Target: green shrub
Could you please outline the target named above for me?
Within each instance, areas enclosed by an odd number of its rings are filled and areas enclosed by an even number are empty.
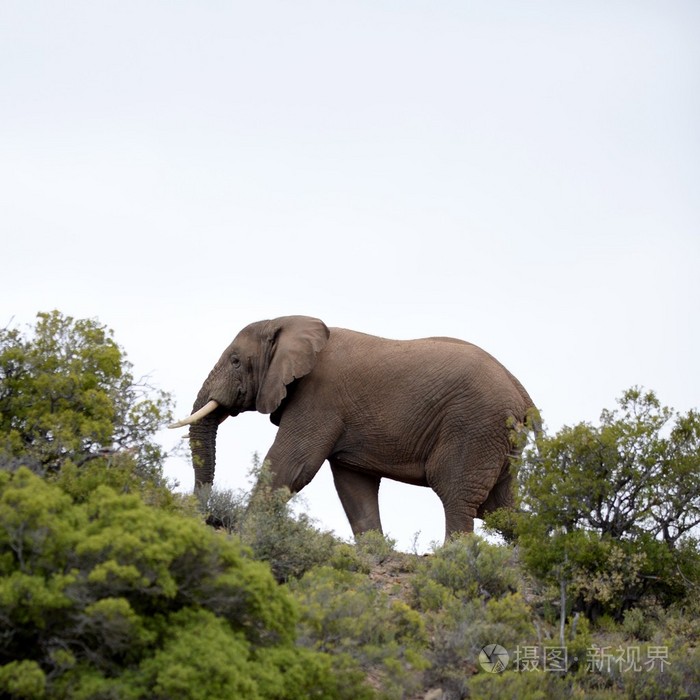
[[[355,549],[360,559],[365,562],[368,569],[382,563],[396,553],[395,547],[397,542],[377,531],[372,530],[358,535],[355,539]]]
[[[584,693],[573,678],[558,673],[537,671],[519,672],[508,671],[499,674],[481,673],[472,677],[467,684],[469,700],[565,700],[569,698],[579,698],[589,700],[613,700],[620,697],[615,691],[603,689],[589,689]]]
[[[603,643],[583,672],[579,671],[577,684],[587,698],[591,691],[603,688],[615,689],[616,694],[611,696],[633,700],[665,700],[700,697],[700,650],[680,640],[659,639],[651,643],[620,643],[612,639],[596,640]]]
[[[476,534],[467,534],[453,538],[443,546],[435,550],[433,555],[422,560],[417,566],[417,571],[412,581],[413,594],[412,603],[420,610],[438,609],[450,595],[462,600],[470,600],[474,598],[484,598],[499,597],[518,590],[520,577],[516,567],[514,551],[510,547],[491,544]]]
[[[650,649],[655,649],[650,645],[641,647],[642,670],[634,673],[626,673],[622,679],[624,686],[625,696],[631,700],[677,700],[681,698],[700,698],[700,649],[683,643],[673,644],[666,643],[655,648],[662,650],[668,649],[668,664],[662,664],[658,661],[652,664],[650,660]]]
[[[402,601],[391,599],[362,574],[325,567],[320,567],[308,572],[301,580],[290,582],[290,587],[301,606],[300,642],[311,648],[343,657],[350,657],[365,672],[376,678],[386,696],[400,698],[420,687],[422,672],[427,666],[425,655],[427,644],[426,630],[421,616]]]
[[[250,549],[254,558],[269,563],[276,580],[282,582],[301,577],[304,573],[315,566],[326,564],[333,559],[336,547],[341,543],[331,533],[319,530],[305,513],[296,515],[293,510],[295,499],[290,500],[288,492],[281,490],[273,492],[269,486],[270,474],[266,465],[260,465],[256,458],[250,475],[258,481],[252,492],[211,489],[200,494],[201,506],[209,522],[231,534],[236,535],[244,545]]]
[[[366,557],[361,556],[357,549],[357,547],[346,543],[338,543],[333,550],[331,558],[328,564],[333,568],[341,570],[367,574],[371,571],[371,566]]]
[[[535,631],[532,621],[532,611],[519,594],[515,593],[486,602],[479,598],[465,600],[452,596],[439,611],[431,612],[427,617],[426,623],[432,643],[428,657],[432,666],[427,675],[430,686],[440,686],[454,698],[466,697],[468,678],[479,669],[479,652],[488,644],[500,644],[513,655],[519,646],[536,644]]]
[[[201,512],[205,515],[207,523],[230,534],[240,534],[242,524],[246,514],[248,495],[241,490],[223,489],[207,486],[202,488],[197,497]]]
[[[635,608],[625,611],[622,624],[622,629],[627,638],[645,641],[651,640],[656,626],[651,617],[651,612],[638,608]]]
[[[117,493],[110,485],[96,485],[88,496],[77,472],[67,481],[50,482],[21,467],[14,472],[0,471],[0,627],[0,696],[58,698],[211,698],[222,697],[297,698],[319,690],[319,697],[340,698],[369,697],[358,673],[321,653],[295,646],[297,607],[288,592],[275,582],[267,565],[244,557],[239,543],[176,511],[148,506],[138,494]],[[83,475],[93,485],[94,474]],[[60,484],[69,484],[69,494]]]
[[[490,599],[486,604],[486,620],[494,625],[500,625],[503,630],[499,637],[500,643],[512,647],[533,637],[535,633],[533,622],[533,612],[520,593],[512,593],[499,598]]]
[[[46,696],[46,676],[36,661],[13,661],[0,667],[0,696],[8,696],[12,698],[38,700]]]
[[[684,640],[690,644],[696,646],[700,645],[700,601],[696,601],[680,607],[675,607],[665,611],[664,618],[665,629],[670,637]]]

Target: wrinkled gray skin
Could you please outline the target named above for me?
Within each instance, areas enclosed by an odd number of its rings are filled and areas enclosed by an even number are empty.
[[[286,487],[296,493],[311,481],[325,460],[330,462],[336,488],[354,534],[381,527],[377,492],[383,477],[434,489],[444,505],[447,537],[458,531],[473,531],[473,520],[497,508],[513,506],[510,462],[513,446],[510,438],[513,422],[523,423],[533,403],[522,385],[495,359],[475,345],[447,337],[404,341],[389,340],[340,328],[328,329],[322,321],[302,315],[255,322],[242,330],[221,357],[202,386],[193,407],[193,413],[214,398],[221,406],[213,413],[190,427],[196,488],[213,483],[217,427],[226,417],[253,410],[269,414],[279,430],[266,458],[271,467],[273,488]]]

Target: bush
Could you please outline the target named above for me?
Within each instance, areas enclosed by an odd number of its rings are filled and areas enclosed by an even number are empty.
[[[467,534],[453,538],[443,546],[435,550],[432,556],[425,559],[418,565],[416,574],[412,581],[413,594],[412,601],[415,607],[424,610],[439,609],[452,597],[466,601],[476,598],[484,598],[499,597],[519,589],[519,576],[514,566],[515,554],[512,548],[491,544],[476,534]]]
[[[148,506],[139,495],[119,493],[107,485],[97,485],[87,497],[79,471],[66,481],[51,483],[20,467],[14,472],[0,471],[0,622],[0,689],[13,697],[80,698],[111,697],[127,698],[158,697],[206,698],[219,697],[297,698],[320,687],[322,697],[349,698],[366,694],[357,675],[339,665],[333,667],[328,656],[294,646],[298,609],[287,592],[275,583],[267,565],[244,557],[239,544],[179,512]],[[94,473],[84,477],[94,485]]]
[[[427,615],[427,626],[432,642],[429,658],[432,667],[427,676],[430,683],[442,687],[452,698],[466,697],[468,678],[479,669],[478,660],[480,651],[489,644],[499,644],[513,654],[519,646],[535,644],[535,631],[532,621],[532,611],[519,594],[515,593],[486,602],[481,599],[465,600],[452,597],[440,610]]]
[[[372,530],[358,535],[355,539],[355,549],[358,556],[366,565],[370,569],[384,562],[397,552],[395,551],[396,541],[388,537],[377,531]]]
[[[514,551],[511,547],[491,544],[473,533],[453,538],[429,557],[419,561],[416,572],[411,581],[411,601],[416,608],[426,613],[426,623],[432,642],[428,657],[433,667],[426,673],[429,684],[441,687],[450,699],[466,697],[468,678],[478,670],[478,654],[485,645],[496,643],[513,651],[518,645],[533,644],[535,633],[532,611],[519,592],[520,576]]]
[[[290,587],[301,607],[301,616],[299,626],[300,642],[312,649],[328,652],[340,658],[347,657],[378,681],[385,696],[400,698],[420,688],[422,672],[428,665],[425,657],[427,638],[424,624],[419,614],[401,601],[391,599],[362,574],[325,567],[319,567],[309,572],[300,580],[290,583]]]
[[[250,475],[258,482],[251,494],[240,491],[210,489],[200,494],[201,506],[208,522],[238,537],[243,544],[250,549],[254,558],[269,563],[277,582],[285,582],[293,578],[298,578],[315,566],[328,563],[334,556],[335,550],[341,544],[331,533],[320,531],[306,514],[295,515],[293,510],[296,500],[283,490],[273,491],[269,488],[270,474],[266,465],[262,465],[255,459]]]
[[[625,612],[622,624],[622,629],[625,635],[629,638],[644,641],[648,641],[652,638],[656,626],[651,618],[651,613],[640,608],[633,608]]]
[[[46,694],[46,676],[40,667],[35,661],[13,661],[0,667],[0,693],[19,699],[37,699],[44,698]]]
[[[501,700],[505,698],[511,698],[519,700],[560,700],[577,697],[572,691],[572,681],[554,673],[531,671],[522,673],[508,672],[497,674],[481,673],[470,679],[467,684],[469,700]],[[604,700],[607,696],[599,696],[587,695],[588,700]]]
[[[659,663],[655,663],[652,668],[647,666],[648,662],[644,663],[642,672],[624,674],[623,682],[625,693],[628,698],[635,700],[676,700],[680,698],[695,698],[700,697],[700,649],[683,643],[668,643],[661,648],[669,648],[669,664],[663,666]],[[649,647],[642,647],[642,658],[648,658]]]

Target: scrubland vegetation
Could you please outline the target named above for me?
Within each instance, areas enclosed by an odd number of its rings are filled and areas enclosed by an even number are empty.
[[[663,406],[652,392],[630,388],[596,425],[583,423],[529,441],[518,464],[519,506],[517,513],[497,513],[488,521],[489,538],[472,535],[456,538],[427,556],[395,551],[392,541],[372,532],[350,544],[320,530],[283,495],[265,488],[266,470],[257,462],[252,469],[263,485],[253,501],[247,493],[214,491],[199,500],[175,492],[161,475],[165,455],[153,435],[170,417],[170,397],[133,378],[131,366],[108,330],[94,320],[75,320],[55,312],[40,315],[31,331],[0,330],[0,698],[202,698],[369,698],[511,698],[541,700],[568,698],[656,700],[700,697],[700,551],[696,534],[700,515],[700,417],[694,410],[681,415]]]

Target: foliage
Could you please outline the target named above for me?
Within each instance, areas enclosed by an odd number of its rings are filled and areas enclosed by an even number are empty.
[[[630,639],[636,639],[646,641],[650,640],[653,636],[655,626],[650,615],[640,608],[633,608],[625,611],[621,627],[626,637]]]
[[[299,580],[291,582],[290,586],[301,606],[300,642],[311,648],[343,657],[351,657],[367,673],[374,675],[379,681],[386,697],[401,698],[420,687],[421,672],[428,665],[424,655],[427,645],[427,638],[422,617],[404,602],[393,600],[362,574],[325,567],[317,567]]]
[[[271,476],[267,466],[260,463],[256,455],[250,475],[257,484],[251,493],[212,489],[201,494],[201,506],[209,522],[240,538],[241,542],[251,549],[255,558],[269,563],[277,580],[281,582],[300,577],[310,568],[329,562],[339,544],[331,533],[319,531],[305,513],[295,514],[294,509],[299,497],[289,498],[289,494],[281,489],[273,493],[269,485]]]
[[[456,536],[443,546],[436,549],[431,557],[427,559],[420,565],[412,582],[414,604],[420,609],[427,610],[439,609],[452,599],[467,601],[476,598],[485,598],[498,597],[510,592],[515,592],[519,586],[519,579],[511,565],[515,553],[511,548],[494,545],[475,534]]]
[[[372,530],[361,534],[355,538],[355,549],[358,556],[365,565],[369,569],[384,562],[395,554],[396,541],[389,537],[377,531]]]
[[[524,673],[508,672],[497,674],[482,673],[471,679],[468,684],[469,700],[501,700],[505,698],[513,698],[519,700],[560,700],[576,697],[572,692],[572,681],[557,674],[545,672],[532,671]],[[603,700],[612,696],[602,695],[586,695],[587,700]]]
[[[46,694],[46,676],[37,663],[33,661],[13,661],[0,667],[0,690],[14,698],[43,698]]]
[[[477,670],[476,661],[482,648],[491,643],[497,643],[512,649],[521,644],[532,643],[535,633],[532,610],[519,591],[520,580],[515,553],[511,547],[492,544],[474,534],[455,537],[418,563],[410,584],[410,601],[417,610],[423,611],[432,642],[428,655],[432,667],[425,673],[428,684],[440,686],[450,698],[466,697],[469,677]]]
[[[75,499],[57,483],[43,480],[23,467],[12,472],[0,471],[0,634],[0,691],[19,697],[76,698],[112,697],[187,698],[240,697],[297,698],[319,688],[319,697],[351,697],[364,691],[351,671],[340,675],[327,656],[294,646],[297,608],[285,590],[276,584],[267,566],[244,556],[236,540],[218,534],[190,516],[145,504],[140,495],[119,493],[107,485],[97,486],[88,498]]]
[[[116,455],[130,454],[143,473],[158,477],[165,454],[152,436],[171,416],[171,398],[163,392],[156,390],[143,380],[136,381],[124,352],[113,339],[112,332],[95,320],[73,318],[54,311],[38,314],[36,325],[27,334],[15,329],[0,329],[0,451],[42,472],[59,470],[68,460],[80,466],[97,459],[105,466]]]
[[[674,643],[668,644],[670,663],[662,668],[658,663],[652,668],[644,668],[643,672],[628,675],[624,680],[624,686],[628,697],[637,700],[676,700],[680,698],[693,698],[700,697],[700,649],[674,640],[666,640]],[[643,650],[649,650],[647,645]]]
[[[535,446],[525,451],[519,469],[522,514],[516,517],[516,529],[524,563],[530,572],[565,598],[567,608],[583,610],[591,617],[607,612],[620,620],[628,607],[653,600],[667,605],[688,595],[700,582],[697,544],[691,533],[700,522],[700,414],[692,410],[684,416],[662,406],[654,394],[633,387],[621,396],[616,410],[603,410],[599,427],[586,423],[564,428],[552,437],[538,436]]]
[[[478,659],[481,649],[489,644],[497,643],[511,650],[520,645],[533,643],[534,632],[531,609],[519,594],[508,594],[501,600],[493,599],[487,602],[481,599],[460,601],[456,598],[449,600],[442,608],[427,614],[427,625],[433,641],[429,656],[432,666],[426,675],[431,685],[440,685],[451,697],[461,698],[466,696],[469,678],[478,670]]]
[[[602,411],[600,427],[580,423],[572,428],[564,427],[553,439],[541,439],[537,456],[531,450],[521,472],[525,485],[523,505],[537,507],[552,525],[571,531],[579,525],[618,540],[627,535],[643,533],[658,537],[668,545],[674,545],[700,521],[700,475],[697,468],[700,449],[700,415],[694,411],[681,415],[661,405],[653,392],[644,393],[637,387],[625,392],[618,401],[619,409]],[[534,489],[535,481],[541,479],[540,489]]]
[[[251,551],[255,558],[269,563],[278,582],[301,578],[306,572],[317,566],[328,565],[338,569],[368,573],[375,566],[395,555],[395,541],[374,530],[357,536],[354,547],[340,541],[329,532],[319,530],[312,519],[304,512],[298,512],[304,500],[298,495],[291,496],[284,490],[272,491],[269,485],[271,477],[268,467],[255,454],[249,476],[255,486],[250,492],[210,488],[199,493],[200,507],[209,523],[239,538]]]

